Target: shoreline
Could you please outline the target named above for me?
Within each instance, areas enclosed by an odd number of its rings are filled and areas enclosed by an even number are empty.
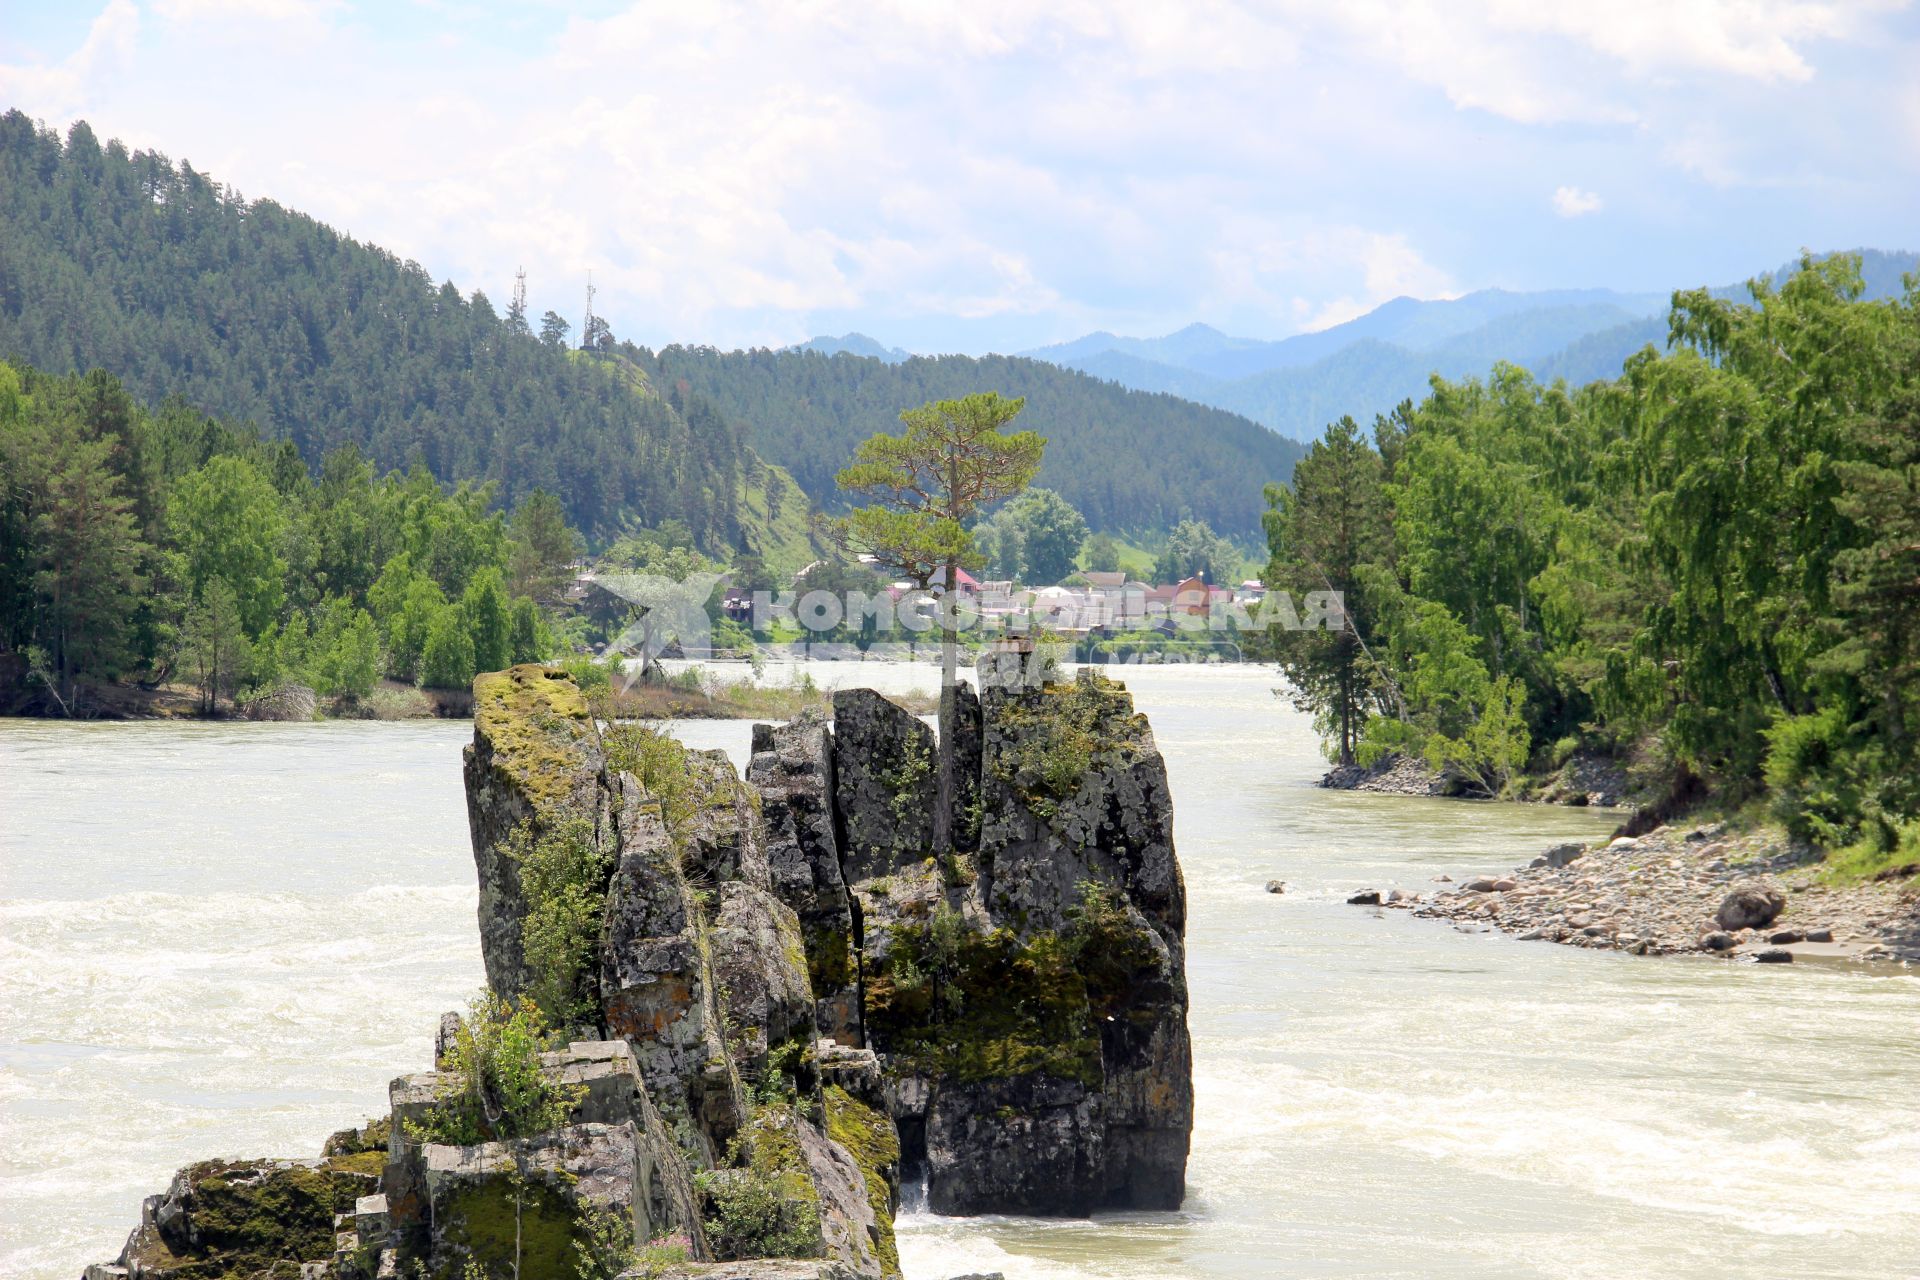
[[[1840,885],[1825,879],[1823,855],[1772,830],[1731,831],[1723,822],[1683,828],[1663,825],[1639,837],[1621,836],[1591,845],[1557,844],[1523,867],[1455,881],[1442,874],[1431,891],[1360,894],[1349,902],[1405,911],[1422,919],[1447,920],[1464,929],[1498,931],[1520,939],[1643,955],[1705,955],[1767,963],[1819,960],[1920,965],[1920,864],[1893,868],[1872,879]]]
[[[201,712],[199,695],[171,687],[149,690],[117,686],[104,706],[90,708],[91,714],[71,716],[13,711],[0,712],[0,719],[94,724],[171,722],[190,723],[282,723],[471,721],[473,698],[469,691],[420,689],[412,686],[393,686],[397,690],[418,696],[411,714],[381,714],[368,709],[340,714],[249,714],[246,706],[224,701],[214,715]],[[624,720],[790,720],[811,706],[830,712],[831,702],[828,691],[782,686],[725,685],[712,694],[671,686],[645,686],[609,695],[608,718]],[[893,695],[917,714],[930,714],[938,707],[935,696],[908,694]]]

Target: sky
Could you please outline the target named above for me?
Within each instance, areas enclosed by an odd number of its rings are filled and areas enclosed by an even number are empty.
[[[1338,323],[1398,295],[1440,299],[1478,288],[1610,287],[1638,292],[1739,281],[1808,249],[1920,249],[1920,9],[1905,0],[1400,0],[956,0],[486,4],[431,0],[0,0],[0,106],[184,160],[253,198],[270,197],[503,304],[524,267],[533,312],[554,308],[579,327],[589,272],[616,336],[647,344],[779,345],[854,329],[919,352],[1015,351],[1101,329],[1149,337],[1196,322],[1268,339]]]

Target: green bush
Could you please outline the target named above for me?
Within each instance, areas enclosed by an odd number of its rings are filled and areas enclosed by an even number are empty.
[[[728,1152],[726,1167],[695,1174],[695,1182],[704,1202],[703,1223],[708,1241],[719,1260],[819,1257],[823,1244],[818,1197],[791,1129],[796,1122],[789,1107],[762,1107]]]
[[[538,1007],[528,1000],[509,1002],[487,992],[473,1002],[442,1068],[445,1080],[441,1093],[421,1121],[408,1123],[407,1136],[416,1141],[466,1146],[526,1137],[566,1125],[585,1088],[562,1086],[546,1078],[539,1057],[553,1035]]]
[[[692,818],[708,800],[715,773],[694,766],[686,747],[666,732],[639,721],[626,721],[609,726],[603,737],[609,766],[632,773],[659,805],[664,824],[678,845]]]
[[[586,1026],[598,1021],[599,1009],[590,966],[603,915],[611,857],[598,847],[592,823],[583,817],[569,817],[554,827],[537,833],[530,823],[523,823],[512,832],[503,851],[518,864],[520,882],[528,905],[522,922],[523,955],[530,974],[528,995],[558,1027]]]
[[[565,657],[557,665],[569,675],[584,694],[590,695],[607,691],[611,685],[610,667],[591,656],[582,654]]]
[[[1854,776],[1851,737],[1844,716],[1832,707],[1807,715],[1782,718],[1766,730],[1765,780],[1773,793],[1774,808],[1791,833],[1835,849],[1859,839],[1865,798]]]

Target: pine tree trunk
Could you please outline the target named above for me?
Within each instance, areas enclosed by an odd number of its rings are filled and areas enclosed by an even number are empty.
[[[956,732],[953,711],[957,701],[951,694],[957,682],[957,633],[953,623],[953,610],[957,603],[957,564],[950,562],[945,566],[945,581],[941,612],[942,678],[939,706],[936,781],[936,806],[933,825],[934,854],[943,855],[953,849],[951,821],[956,782],[953,744]]]

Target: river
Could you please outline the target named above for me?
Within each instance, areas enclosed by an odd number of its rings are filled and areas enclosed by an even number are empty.
[[[1190,903],[1188,950],[1198,1109],[1187,1207],[1179,1214],[1106,1216],[1090,1222],[903,1218],[901,1249],[910,1280],[1001,1270],[1011,1280],[1321,1277],[1912,1277],[1920,1268],[1920,977],[1815,966],[1755,967],[1698,959],[1650,960],[1511,940],[1343,903],[1350,892],[1510,867],[1552,841],[1603,834],[1609,815],[1573,810],[1321,792],[1311,725],[1270,693],[1269,672],[1169,667],[1125,672],[1167,755]],[[63,1280],[116,1252],[144,1197],[194,1158],[314,1154],[328,1131],[381,1110],[389,1077],[426,1066],[437,1013],[460,1005],[482,982],[458,757],[466,724],[83,725],[0,721],[0,1277]],[[745,722],[685,722],[689,742],[745,753]],[[903,668],[840,666],[823,675],[898,687],[927,677]]]

